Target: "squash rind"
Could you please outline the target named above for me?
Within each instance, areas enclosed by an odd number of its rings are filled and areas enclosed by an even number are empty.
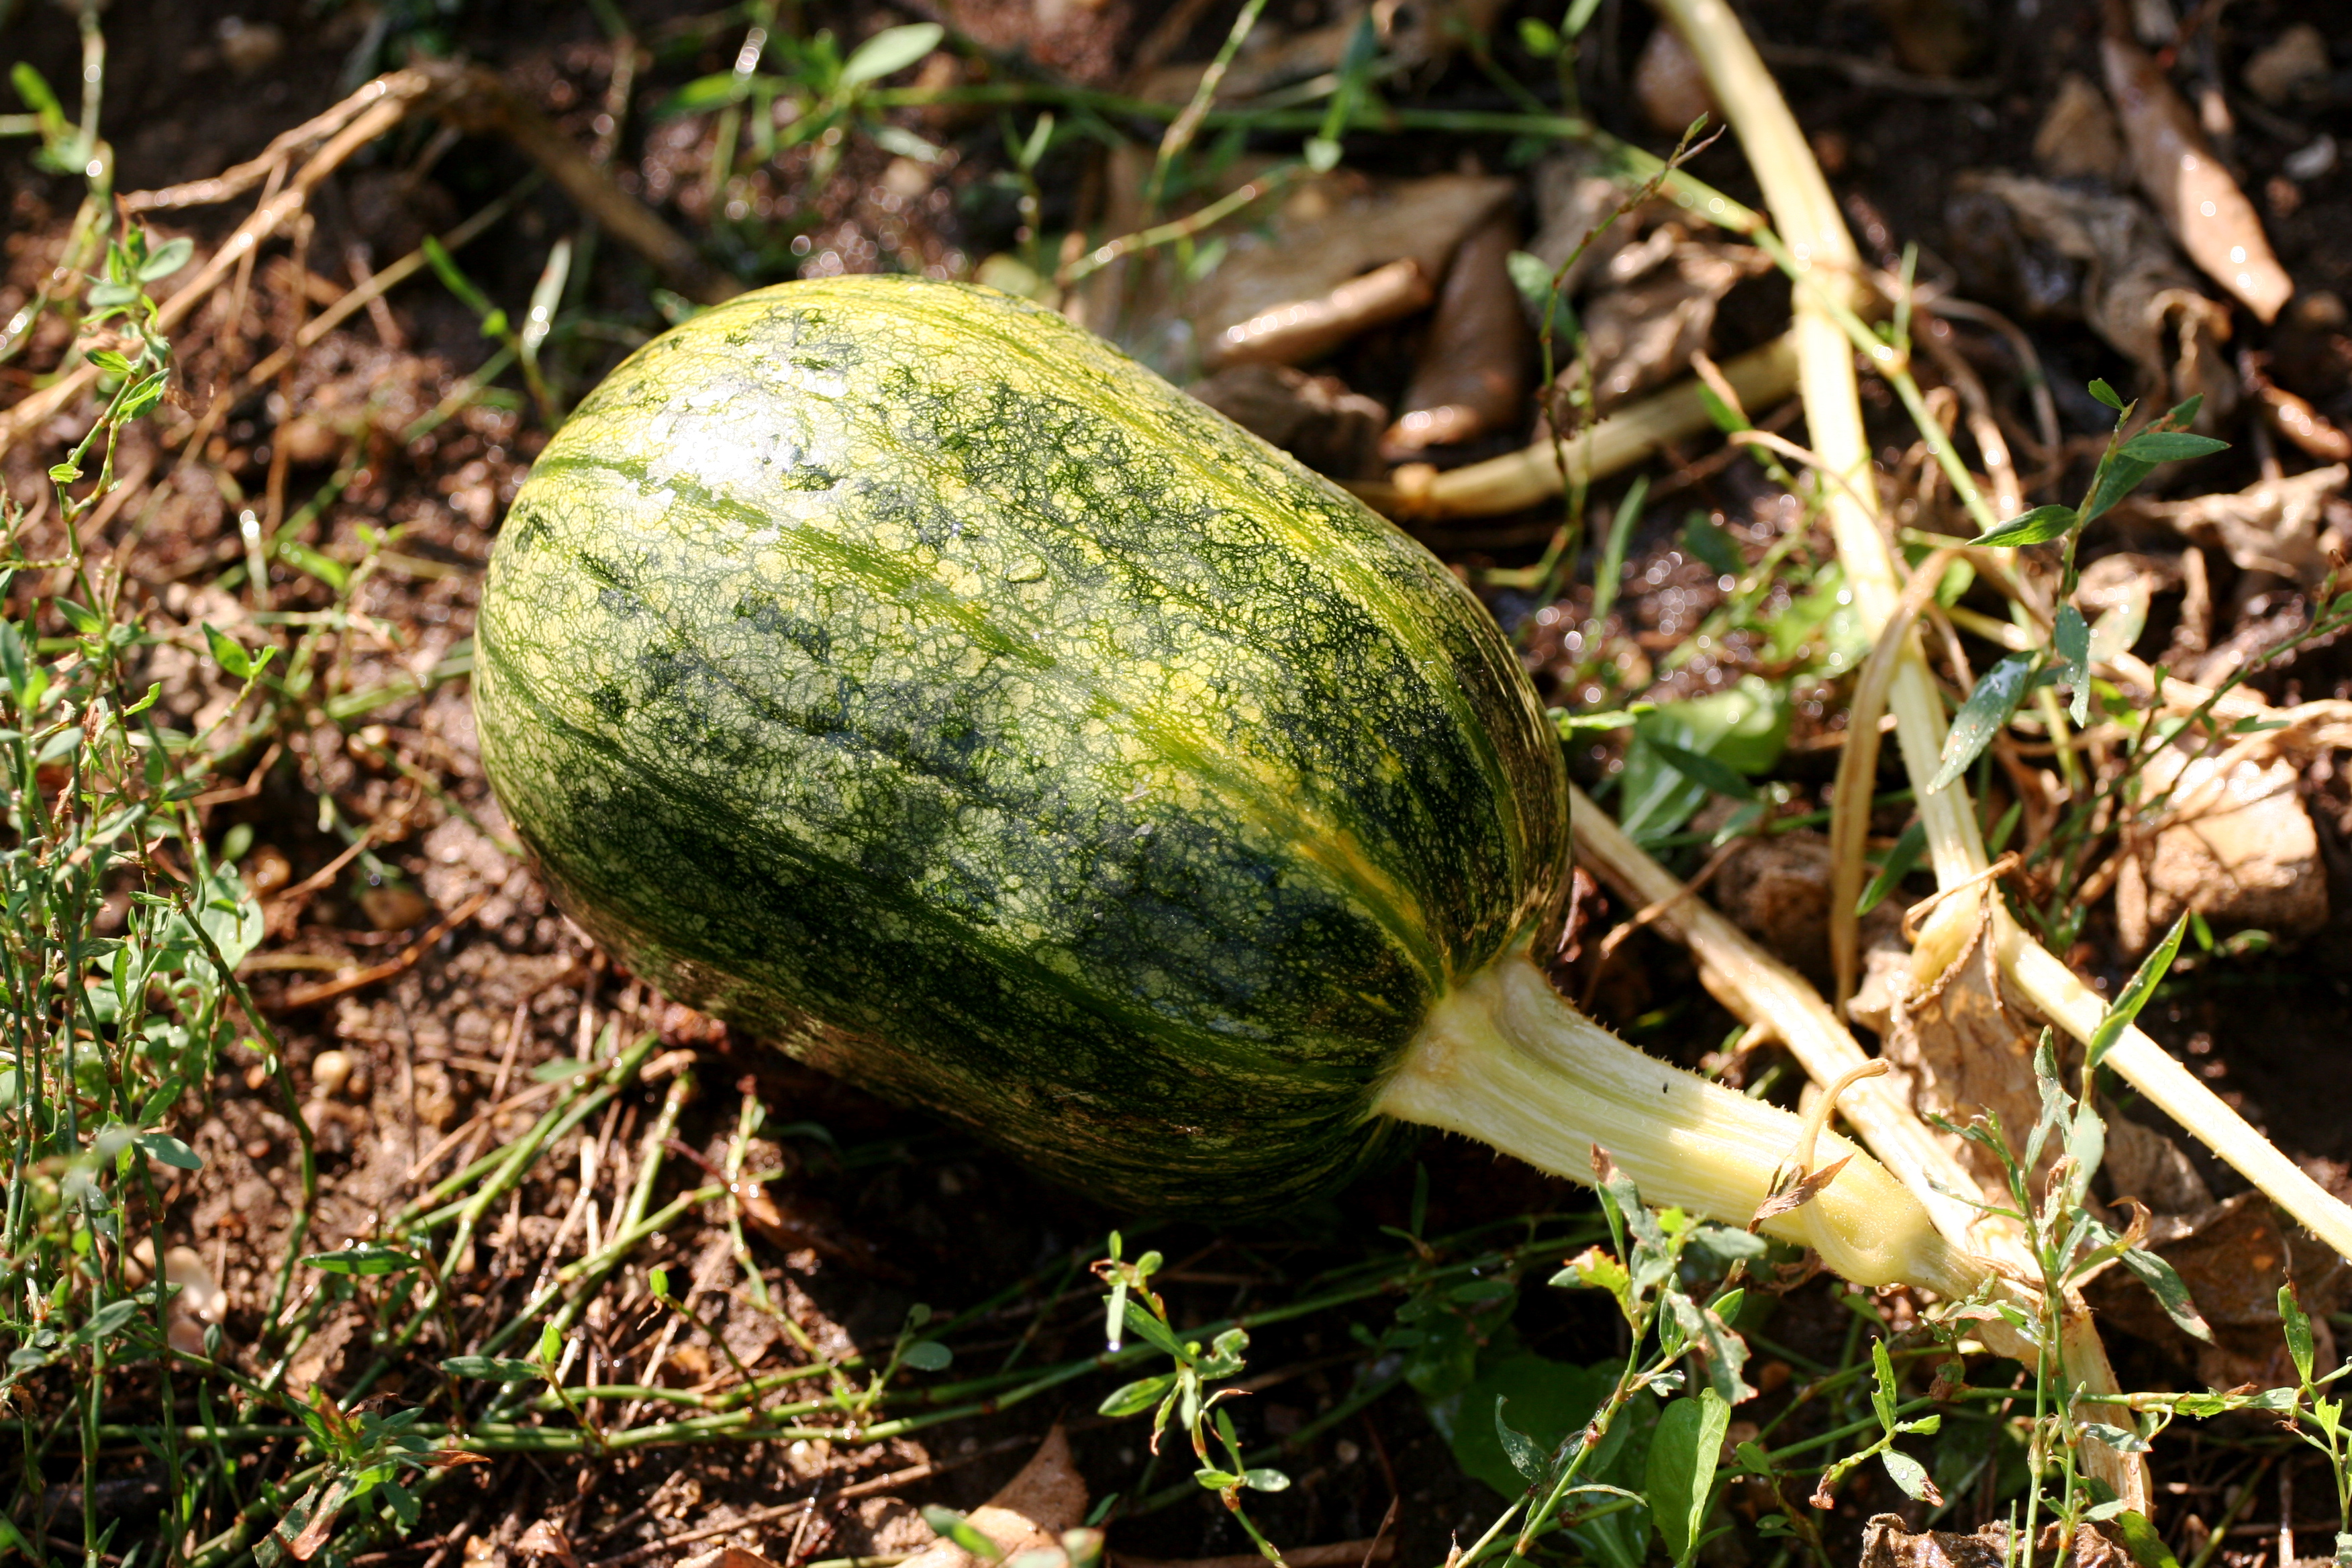
[[[987,289],[898,279],[844,279],[766,289],[707,312],[635,353],[583,403],[535,466],[495,548],[478,626],[476,700],[484,759],[501,803],[565,910],[655,983],[853,1080],[957,1118],[1085,1190],[1147,1210],[1271,1209],[1340,1181],[1376,1152],[1371,1102],[1435,999],[1497,954],[1555,899],[1564,849],[1564,782],[1557,743],[1509,647],[1485,611],[1426,552],[1359,503],[1055,314]]]

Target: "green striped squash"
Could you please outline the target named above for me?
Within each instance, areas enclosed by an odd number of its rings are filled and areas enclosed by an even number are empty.
[[[633,354],[583,403],[533,468],[496,545],[480,614],[476,700],[483,755],[499,798],[564,908],[640,974],[832,1072],[959,1120],[1074,1184],[1119,1203],[1162,1210],[1266,1209],[1343,1180],[1383,1142],[1374,1101],[1437,1000],[1495,961],[1551,907],[1563,873],[1565,785],[1558,744],[1510,648],[1477,602],[1426,552],[1351,498],[1052,311],[979,287],[857,277],[764,289],[705,313]]]

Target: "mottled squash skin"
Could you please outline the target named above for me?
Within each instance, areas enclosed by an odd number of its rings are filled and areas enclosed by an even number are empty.
[[[1161,1212],[1274,1208],[1343,1180],[1383,1139],[1370,1102],[1433,1001],[1550,908],[1562,873],[1565,815],[1559,750],[1515,657],[1486,613],[1430,554],[1348,496],[1056,314],[987,289],[896,278],[788,284],[740,297],[648,344],[609,376],[551,443],[510,510],[491,562],[479,624],[476,701],[484,757],[499,799],[566,910],[656,984],[845,1078],[952,1117],[1105,1200]]]

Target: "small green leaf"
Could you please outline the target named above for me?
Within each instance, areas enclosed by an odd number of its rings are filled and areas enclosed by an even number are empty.
[[[1034,172],[1047,150],[1055,126],[1055,116],[1050,111],[1041,114],[1014,156],[1017,166],[1025,173]]]
[[[537,1350],[539,1360],[542,1365],[551,1367],[562,1359],[564,1344],[562,1332],[554,1320],[551,1319],[543,1326]]]
[[[2137,1510],[2120,1509],[2107,1520],[2124,1538],[2126,1547],[2137,1568],[2179,1568],[2179,1564],[2148,1519]]]
[[[1652,1435],[1643,1489],[1663,1541],[1677,1563],[1687,1563],[1698,1545],[1710,1500],[1711,1489],[1729,1421],[1729,1405],[1710,1387],[1693,1397],[1676,1398],[1663,1410]]]
[[[1895,1448],[1890,1447],[1882,1451],[1880,1457],[1882,1464],[1888,1475],[1906,1494],[1916,1501],[1940,1503],[1942,1499],[1925,1468],[1916,1460]]]
[[[845,91],[880,79],[914,64],[939,46],[946,33],[940,24],[925,22],[889,27],[875,35],[851,54],[842,68],[838,84]]]
[[[1941,765],[1927,787],[1929,794],[1945,789],[1974,763],[2019,707],[2040,668],[2039,652],[2015,652],[2006,655],[1982,674],[1955,719],[1943,748]]]
[[[1754,787],[1732,767],[1716,758],[1654,736],[1643,735],[1641,742],[1652,749],[1678,773],[1706,789],[1744,802],[1756,799]]]
[[[189,237],[178,237],[167,241],[152,253],[138,268],[136,275],[140,282],[154,282],[169,277],[184,268],[194,257],[194,242]]]
[[[950,1347],[937,1340],[923,1340],[908,1344],[902,1357],[902,1364],[919,1371],[934,1372],[943,1370],[952,1363],[953,1353]]]
[[[255,670],[252,659],[244,647],[234,638],[206,622],[202,624],[202,629],[214,658],[223,669],[234,678],[241,679],[249,679]]]
[[[2086,723],[2089,692],[2089,654],[2090,634],[2087,623],[2074,604],[2061,605],[2053,621],[2053,646],[2059,659],[2059,679],[2070,688],[2072,697],[2070,711],[2072,721],[2078,727]]]
[[[1242,1483],[1250,1489],[1264,1492],[1277,1492],[1287,1489],[1292,1483],[1286,1472],[1269,1468],[1253,1468],[1242,1473]]]
[[[2012,548],[2046,542],[2063,537],[2075,523],[2077,515],[2073,508],[2055,504],[2041,506],[2002,523],[1969,542],[1975,546]]]
[[[931,1504],[922,1506],[921,1513],[926,1523],[940,1536],[952,1542],[965,1552],[990,1563],[1001,1562],[1003,1553],[996,1542],[971,1523],[965,1516],[952,1510]]]
[[[1522,46],[1532,58],[1547,60],[1556,58],[1564,46],[1558,32],[1548,24],[1535,17],[1522,17],[1519,21],[1519,31]]]
[[[204,1159],[180,1139],[160,1132],[143,1132],[134,1136],[131,1142],[150,1158],[159,1163],[177,1169],[193,1171],[202,1169],[205,1163]]]
[[[1150,1408],[1165,1396],[1176,1381],[1171,1373],[1136,1381],[1122,1386],[1105,1398],[1097,1409],[1097,1414],[1106,1417],[1119,1418],[1139,1415]]]
[[[1874,1410],[1882,1426],[1890,1433],[1895,1428],[1899,1390],[1885,1342],[1882,1337],[1872,1340],[1872,1354],[1874,1379],[1871,1394]]]
[[[74,1342],[88,1344],[109,1339],[119,1333],[131,1322],[141,1310],[142,1302],[134,1298],[122,1298],[101,1306],[73,1336]]]
[[[350,1276],[382,1276],[403,1272],[423,1267],[424,1259],[404,1250],[382,1246],[361,1246],[306,1256],[302,1262],[325,1273]]]
[[[342,563],[297,541],[289,539],[280,541],[277,552],[278,558],[316,577],[339,593],[348,584],[350,573]]]
[[[944,156],[943,149],[903,128],[881,120],[863,122],[868,137],[883,151],[920,163],[939,163]]]
[[[2301,1382],[2306,1388],[2311,1384],[2315,1363],[2315,1341],[2309,1319],[2301,1307],[2292,1281],[2281,1286],[2277,1300],[2287,1344]]]
[[[2126,406],[2124,401],[2104,379],[2095,379],[2088,384],[2088,390],[2093,397],[2102,404],[2119,414],[2126,412]]]
[[[1574,713],[1565,709],[1551,709],[1549,715],[1559,732],[1564,736],[1589,731],[1606,731],[1626,728],[1655,710],[1656,704],[1643,702],[1622,709]]]
[[[2125,444],[2120,450],[2123,456],[2143,462],[2155,463],[2191,459],[2228,449],[2228,442],[2183,431],[2151,430],[2144,432]]]
[[[1737,542],[1727,530],[1717,524],[1705,512],[1694,510],[1689,514],[1683,531],[1684,542],[1696,558],[1719,575],[1738,576],[1745,571],[1746,563]]]
[[[2147,1441],[2137,1433],[2107,1423],[2085,1422],[2083,1427],[2084,1435],[2103,1443],[2118,1453],[2132,1454],[2147,1452]]]
[[[1494,1423],[1496,1435],[1506,1456],[1515,1470],[1532,1485],[1539,1481],[1548,1468],[1548,1457],[1533,1440],[1509,1425],[1505,1415],[1507,1396],[1497,1395],[1494,1408]]]
[[[97,636],[105,629],[106,621],[92,610],[72,600],[60,597],[52,601],[59,614],[77,633],[83,636]]]
[[[1857,918],[1866,915],[1882,902],[1910,873],[1917,864],[1926,848],[1926,830],[1924,819],[1915,818],[1906,827],[1862,895],[1856,908]]]
[[[2095,475],[2090,496],[2080,511],[2081,520],[2085,524],[2103,515],[2147,478],[2153,470],[2154,465],[2125,455],[2118,449],[2104,459]]]
[[[1130,1298],[1125,1303],[1125,1324],[1144,1340],[1163,1352],[1181,1360],[1187,1354],[1182,1345],[1171,1331],[1140,1304]]]
[[[2086,1047],[2086,1063],[2095,1068],[2142,1010],[2177,956],[2189,920],[2185,913],[2142,963],[2105,1010]]]
[[[168,371],[157,371],[140,382],[126,394],[117,410],[115,417],[120,421],[125,422],[142,417],[160,401],[168,377]]]
[[[88,361],[104,374],[118,379],[127,378],[131,373],[132,366],[126,356],[114,350],[96,350],[87,355]]]

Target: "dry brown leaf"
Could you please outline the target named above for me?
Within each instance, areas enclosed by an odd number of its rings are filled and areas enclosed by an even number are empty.
[[[1955,184],[1962,194],[1990,194],[2008,209],[2022,236],[2086,267],[2079,304],[2092,330],[2135,362],[2151,384],[2168,389],[2172,402],[2198,395],[2205,400],[2200,426],[2221,420],[2236,405],[2239,382],[2221,346],[2231,334],[2227,310],[2200,291],[2146,207],[2130,197],[2104,195],[1999,173],[1961,175]]]
[[[1032,1550],[1060,1551],[1062,1532],[1078,1527],[1087,1508],[1087,1484],[1076,1469],[1065,1431],[1058,1424],[1050,1430],[1033,1457],[1003,1488],[966,1517],[969,1523],[998,1546],[1006,1560]],[[902,1568],[982,1568],[976,1558],[943,1537],[902,1563]]]
[[[1507,263],[1518,237],[1515,222],[1506,211],[1488,220],[1456,247],[1428,334],[1395,422],[1381,440],[1381,457],[1394,463],[1432,447],[1456,445],[1515,426],[1525,416],[1529,343],[1526,315]]]
[[[1654,29],[1635,65],[1633,85],[1634,98],[1650,125],[1664,135],[1679,136],[1702,114],[1717,125],[1725,120],[1714,99],[1702,67],[1676,29],[1663,24]]]
[[[2283,935],[2308,933],[2325,924],[2327,910],[2326,871],[2312,821],[2297,789],[2299,771],[2290,761],[2245,758],[2222,767],[2222,758],[2190,757],[2169,746],[2157,752],[2143,773],[2147,795],[2169,789],[2168,822],[2126,853],[2116,879],[2117,938],[2126,952],[2143,952],[2187,909],[2218,924],[2258,927]]]
[[[2242,75],[2247,88],[2264,102],[2275,107],[2284,107],[2324,85],[2332,68],[2325,37],[2316,27],[2305,21],[2287,27],[2249,59]]]
[[[1994,1521],[1970,1535],[1947,1531],[1909,1532],[1899,1514],[1874,1515],[1865,1524],[1859,1568],[2003,1568],[2009,1558],[2009,1533],[2004,1524]]]
[[[2254,208],[2211,149],[2194,113],[2144,49],[2111,27],[2101,44],[2106,85],[2122,122],[2136,176],[2172,234],[2193,261],[2267,323],[2273,321],[2295,288],[2276,259]]]
[[[2030,1022],[2023,1002],[2000,975],[1980,909],[1958,959],[1922,990],[1895,994],[1881,1055],[1907,1075],[1915,1106],[1923,1114],[1940,1114],[1963,1126],[1988,1110],[1997,1114],[2012,1152],[2021,1152],[2024,1139],[2040,1116],[2040,1099],[2032,1065],[2040,1029]],[[2008,1202],[2005,1173],[1996,1155],[1974,1142],[1952,1138],[1955,1153],[1978,1179],[1989,1201]],[[2037,1183],[2062,1150],[2053,1147],[2033,1173]]]
[[[1418,312],[1429,304],[1435,293],[1428,273],[1416,259],[1404,258],[1348,279],[1318,296],[1283,300],[1222,329],[1202,343],[1204,363],[1213,366],[1255,363],[1294,364],[1317,359],[1361,332]]]
[[[1336,174],[1296,188],[1263,232],[1237,236],[1222,264],[1189,292],[1184,306],[1210,366],[1224,362],[1212,346],[1242,323],[1326,297],[1370,270],[1402,260],[1412,260],[1428,280],[1442,278],[1459,242],[1514,198],[1517,182],[1498,177],[1451,175],[1376,184],[1351,174]]]
[[[2193,542],[2220,544],[2241,569],[2267,572],[2315,586],[2332,570],[2331,554],[2347,547],[2342,531],[2329,526],[2327,502],[2344,488],[2352,468],[2336,464],[2283,478],[2263,479],[2239,492],[2221,492],[2178,501],[2137,501],[2129,504],[2132,512],[2166,521]]]
[[[2276,1386],[2294,1381],[2277,1312],[2277,1293],[2291,1277],[2312,1323],[2320,1365],[2334,1365],[2335,1345],[2327,1320],[2346,1301],[2352,1271],[2319,1242],[2299,1239],[2299,1227],[2282,1227],[2268,1201],[2258,1192],[2246,1192],[2209,1208],[2171,1240],[2152,1240],[2151,1247],[2178,1271],[2215,1338],[2210,1345],[2192,1340],[2171,1324],[2151,1295],[2130,1276],[2112,1270],[2092,1282],[2087,1292],[2101,1319],[2194,1360],[2199,1378],[2211,1387]]]
[[[1605,412],[1684,372],[1695,354],[1706,349],[1719,302],[1738,282],[1769,269],[1769,260],[1761,251],[1724,242],[1690,240],[1678,224],[1664,224],[1643,241],[1617,251],[1597,280],[1603,289],[1584,310],[1584,320],[1591,356],[1594,407]]]
[[[1793,1211],[1810,1202],[1827,1187],[1851,1161],[1853,1156],[1849,1154],[1811,1172],[1784,1190],[1775,1194],[1757,1207],[1748,1223],[1748,1228],[1753,1231],[1765,1221]]]
[[[532,1523],[516,1542],[515,1551],[524,1556],[545,1556],[554,1558],[566,1568],[578,1568],[578,1558],[562,1527],[552,1519],[543,1518]]]
[[[2036,163],[2053,180],[2089,175],[2104,178],[2118,178],[2128,170],[2120,128],[2105,95],[2086,79],[2073,71],[2063,75],[2036,132],[2033,148]]]
[[[777,1564],[761,1554],[740,1547],[725,1546],[685,1559],[677,1568],[778,1568]]]
[[[1365,478],[1376,469],[1379,437],[1389,420],[1388,410],[1375,400],[1353,391],[1332,376],[1315,376],[1287,366],[1246,363],[1229,367],[1188,388],[1191,395],[1320,473],[1345,479]]]
[[[1644,218],[1672,209],[1654,205],[1612,222],[1612,217],[1633,188],[1604,170],[1598,150],[1576,143],[1539,163],[1532,175],[1538,231],[1526,248],[1552,274],[1575,258],[1559,283],[1563,296],[1574,296],[1587,278],[1626,244],[1637,237]]]

